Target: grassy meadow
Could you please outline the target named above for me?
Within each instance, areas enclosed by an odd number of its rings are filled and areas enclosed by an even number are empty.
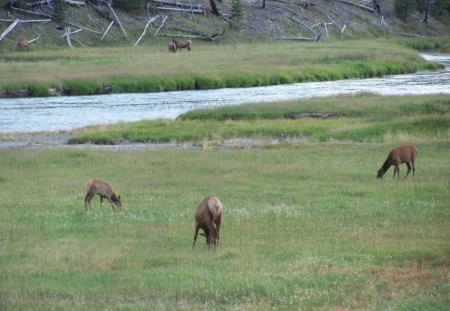
[[[172,127],[188,133],[202,124],[211,124],[211,134],[198,134],[199,140],[224,139],[220,131],[229,124],[256,127],[261,132],[272,126],[276,127],[275,136],[282,130],[310,127],[310,136],[293,144],[280,144],[254,149],[239,149],[194,151],[190,150],[102,151],[89,148],[0,149],[0,310],[388,310],[449,310],[450,220],[450,178],[448,96],[382,97],[369,94],[279,103],[246,105],[186,114],[176,121],[163,120],[119,125],[112,130],[120,141],[126,127],[132,132],[143,126],[148,137],[153,137],[152,126],[173,141]],[[199,237],[195,250],[191,249],[194,227],[194,212],[196,204],[209,193],[220,197],[224,206],[220,247],[214,252],[208,252],[203,238]],[[376,174],[391,148],[407,142],[416,144],[419,150],[415,178],[403,179],[407,166],[401,165],[399,180],[392,178],[393,169],[389,170],[383,180],[376,180]],[[92,202],[94,210],[85,212],[83,202],[85,180],[92,177],[105,178],[122,196],[122,210],[114,213],[107,204],[100,208],[98,196]],[[288,112],[335,112],[338,117],[325,120],[288,120],[278,117]],[[389,128],[398,123],[410,125],[397,131],[377,132],[370,128]],[[323,139],[332,133],[343,129],[356,135]],[[110,139],[113,134],[109,130],[101,134]],[[242,130],[229,137],[246,136]],[[316,131],[326,136],[315,136]]]
[[[427,69],[438,69],[440,65],[428,62],[419,57],[414,47],[435,48],[448,44],[449,38],[431,39],[426,46],[416,39],[414,44],[409,41],[396,42],[385,40],[330,42],[321,43],[275,42],[259,42],[228,44],[194,42],[191,52],[168,53],[166,41],[156,45],[133,48],[119,47],[88,48],[78,49],[33,50],[4,52],[0,56],[0,72],[9,73],[0,76],[0,90],[13,92],[24,88],[30,96],[48,96],[54,91],[70,95],[80,95],[97,94],[107,85],[112,93],[143,92],[152,92],[195,89],[209,89],[227,87],[248,87],[310,81],[320,81],[381,76],[388,74],[398,74]]]

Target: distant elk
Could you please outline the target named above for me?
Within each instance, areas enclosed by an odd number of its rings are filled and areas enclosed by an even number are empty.
[[[102,208],[103,199],[106,198],[111,205],[114,212],[116,208],[120,210],[121,208],[121,197],[113,191],[111,185],[107,182],[103,180],[97,179],[90,179],[85,183],[86,187],[87,193],[84,199],[85,203],[85,210],[87,210],[88,206],[91,207],[90,203],[92,199],[96,194],[100,196],[100,204]]]
[[[177,51],[179,49],[181,53],[181,49],[187,48],[188,51],[191,51],[191,47],[192,43],[191,40],[181,41],[177,41],[174,39],[172,39],[172,41],[175,45]]]
[[[377,178],[382,178],[383,176],[392,165],[395,166],[393,178],[396,174],[399,179],[399,167],[401,163],[406,163],[408,170],[405,176],[405,179],[410,172],[411,168],[413,172],[413,178],[415,173],[415,162],[418,152],[417,148],[413,145],[405,145],[391,150],[386,160],[382,166],[378,171]]]
[[[168,49],[169,53],[176,53],[176,48],[177,50],[175,43],[172,41],[171,40],[168,44]]]
[[[17,45],[18,47],[23,48],[27,48],[29,45],[29,41],[27,39],[23,37],[23,38],[20,39]]]
[[[208,196],[201,201],[198,205],[196,209],[195,216],[195,232],[192,247],[194,249],[198,233],[200,228],[203,229],[208,249],[215,248],[219,245],[220,235],[221,220],[223,209],[222,204],[218,198],[214,196]]]

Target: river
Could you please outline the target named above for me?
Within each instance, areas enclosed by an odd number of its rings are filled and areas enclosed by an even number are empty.
[[[181,91],[158,93],[143,93],[100,95],[94,96],[66,96],[56,97],[0,99],[0,133],[53,131],[70,130],[91,125],[136,121],[146,119],[172,119],[189,110],[239,104],[249,102],[261,102],[330,96],[340,94],[351,94],[361,92],[370,92],[382,95],[427,94],[450,94],[450,54],[420,54],[424,59],[444,64],[445,68],[437,71],[424,71],[411,74],[386,76],[381,78],[340,80],[327,82],[317,82],[247,88],[207,90]]]

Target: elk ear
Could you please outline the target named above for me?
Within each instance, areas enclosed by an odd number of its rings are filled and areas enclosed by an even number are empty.
[[[121,195],[119,193],[118,197],[119,201],[121,199]]]

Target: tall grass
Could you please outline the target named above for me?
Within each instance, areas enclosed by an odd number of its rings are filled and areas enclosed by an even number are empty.
[[[439,141],[450,137],[450,127],[449,116],[450,98],[445,95],[415,96],[381,96],[364,93],[351,96],[342,96],[282,102],[249,104],[212,109],[187,112],[174,121],[167,120],[145,121],[130,123],[121,123],[98,130],[94,127],[70,139],[69,143],[101,143],[113,144],[119,141],[142,142],[192,142],[197,143],[207,140],[222,140],[236,137],[279,138],[284,135],[314,142],[323,141],[387,142],[415,140],[428,141]],[[291,120],[291,117],[304,113],[334,114],[332,119],[305,119]]]
[[[86,149],[60,150],[50,149],[37,151],[1,150],[0,195],[0,310],[77,310],[82,309],[143,310],[284,310],[341,309],[392,310],[419,309],[445,310],[448,306],[448,263],[450,259],[448,190],[449,174],[448,144],[417,144],[420,151],[415,178],[397,181],[388,176],[381,182],[374,177],[392,144],[300,144],[296,147],[226,152],[155,151],[141,152],[126,151],[110,152]],[[209,253],[201,240],[192,252],[193,214],[196,205],[206,194],[217,194],[225,204],[221,244],[216,252]],[[108,179],[123,197],[123,211],[115,213],[107,206],[100,209],[98,197],[92,203],[96,208],[90,212],[83,211],[84,181],[92,176]]]
[[[87,48],[82,51],[61,49],[49,51],[9,52],[0,54],[0,71],[9,73],[0,77],[0,90],[28,88],[33,96],[49,95],[49,88],[60,89],[69,94],[95,94],[101,85],[111,85],[111,91],[116,93],[129,92],[153,92],[192,89],[205,89],[229,87],[246,87],[310,81],[323,81],[350,78],[360,78],[411,72],[424,69],[438,69],[439,65],[427,62],[418,56],[417,52],[406,46],[400,46],[388,41],[356,41],[352,42],[323,43],[300,45],[296,43],[276,42],[266,42],[224,45],[212,45],[195,41],[191,53],[168,54],[165,43],[158,46],[131,48]]]

